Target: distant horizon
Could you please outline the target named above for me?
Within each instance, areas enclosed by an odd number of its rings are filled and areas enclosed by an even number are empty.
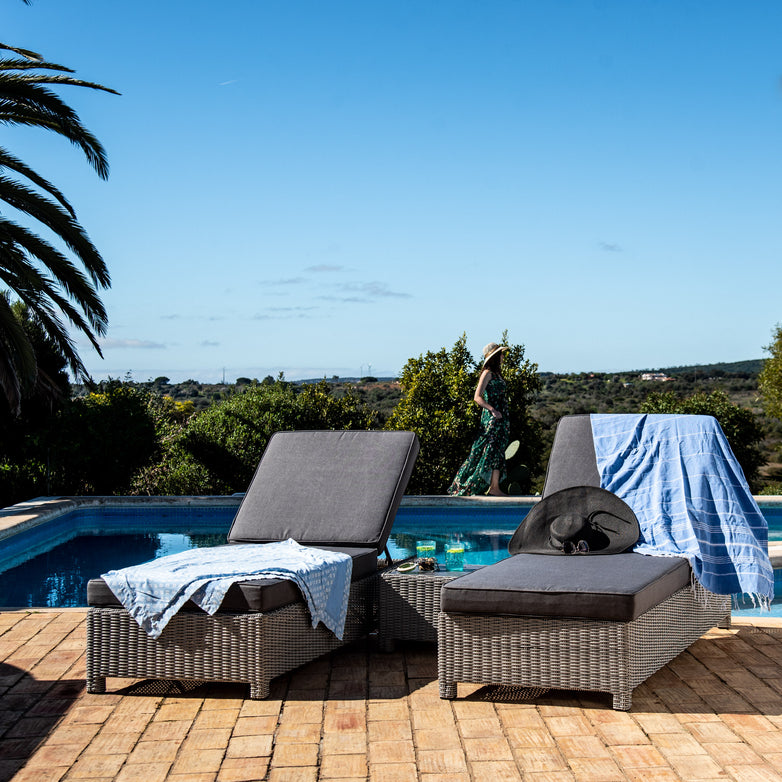
[[[138,383],[154,381],[158,377],[168,377],[171,384],[183,383],[192,380],[200,383],[233,385],[239,377],[244,377],[260,381],[269,376],[275,379],[283,372],[285,380],[293,382],[316,382],[323,379],[330,380],[336,377],[340,380],[358,380],[364,377],[374,377],[380,380],[398,380],[400,372],[377,371],[356,373],[349,370],[314,372],[307,374],[305,369],[298,369],[295,375],[284,370],[263,370],[253,369],[235,372],[226,367],[224,375],[222,370],[199,370],[190,372],[186,370],[145,372],[132,370],[126,370],[115,373],[107,372],[100,376],[93,375],[93,381],[99,382],[111,379],[124,380],[129,374],[132,381]],[[655,367],[637,367],[630,369],[592,369],[560,371],[538,368],[538,374],[568,375],[573,374],[636,374],[666,370],[708,367],[740,364],[750,362],[762,362],[766,358],[761,357],[730,361],[724,361],[687,364],[671,364]],[[71,384],[78,384],[72,379]]]

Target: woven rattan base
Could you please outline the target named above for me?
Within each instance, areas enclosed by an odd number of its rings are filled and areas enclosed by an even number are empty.
[[[250,698],[267,698],[272,679],[328,652],[367,635],[372,628],[376,609],[378,576],[373,575],[352,585],[344,635],[342,641],[321,625],[312,629],[310,614],[302,601],[268,613],[218,614],[211,616],[204,613],[184,612],[174,616],[158,639],[151,639],[123,608],[92,608],[88,611],[86,662],[87,691],[93,693],[106,692],[106,677],[174,679],[193,679],[250,683]]]
[[[634,620],[626,623],[591,619],[457,614],[439,613],[438,664],[440,697],[451,699],[457,697],[457,682],[600,691],[612,693],[614,709],[627,710],[631,707],[633,689],[714,626],[730,626],[730,597],[709,594],[699,586],[695,589],[684,588]]]
[[[443,571],[416,573],[401,573],[394,568],[382,573],[379,585],[379,640],[382,650],[392,651],[394,640],[437,642],[437,623],[440,610],[440,593],[443,585],[464,574],[460,573]]]

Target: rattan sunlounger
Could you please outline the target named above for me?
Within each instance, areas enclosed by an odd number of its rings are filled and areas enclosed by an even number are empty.
[[[250,683],[250,698],[267,698],[271,679],[367,634],[372,628],[376,610],[378,555],[383,551],[418,452],[418,438],[411,432],[345,431],[280,432],[272,436],[228,534],[228,543],[265,543],[292,538],[302,544],[347,552],[353,557],[353,578],[344,635],[341,641],[321,625],[313,630],[309,613],[297,586],[288,580],[270,579],[233,584],[217,614],[210,616],[191,604],[174,616],[158,639],[150,638],[119,603],[102,579],[93,579],[88,586],[87,691],[93,693],[106,692],[106,677],[207,680]]]

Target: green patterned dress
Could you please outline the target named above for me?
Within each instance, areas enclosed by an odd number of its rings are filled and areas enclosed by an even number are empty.
[[[500,376],[493,373],[484,392],[484,399],[502,414],[502,419],[495,419],[488,410],[482,409],[481,419],[482,433],[475,441],[467,458],[459,470],[447,492],[451,495],[470,495],[485,494],[490,486],[491,474],[494,469],[500,469],[500,480],[505,478],[505,453],[509,440],[509,416],[505,380]]]

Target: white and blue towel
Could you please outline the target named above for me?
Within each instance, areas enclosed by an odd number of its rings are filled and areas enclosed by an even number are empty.
[[[352,573],[352,558],[347,554],[302,546],[292,539],[266,544],[241,544],[192,549],[138,565],[106,573],[102,577],[114,594],[142,628],[153,638],[158,638],[171,618],[190,599],[210,615],[217,612],[228,589],[234,582],[272,578],[290,579],[297,584],[305,598],[315,627],[321,622],[339,638],[343,638]]]
[[[591,415],[592,430],[601,487],[616,494],[630,506],[638,518],[641,536],[633,551],[644,554],[687,557],[695,577],[707,590],[717,594],[746,594],[762,606],[769,606],[774,594],[773,570],[768,555],[768,530],[767,523],[752,496],[744,475],[718,422],[712,416],[652,415]]]

